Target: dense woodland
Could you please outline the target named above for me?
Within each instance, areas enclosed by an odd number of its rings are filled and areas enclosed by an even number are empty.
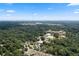
[[[49,21],[45,22],[43,21],[39,21],[40,22],[44,23],[57,24],[62,24],[62,26],[50,25],[39,24],[41,25],[37,24],[39,25],[21,25],[19,24],[24,22],[14,22],[2,21],[4,22],[0,22],[0,55],[9,56],[7,55],[12,56],[19,56],[23,55],[23,51],[20,49],[23,49],[23,45],[25,42],[26,41],[30,41],[34,42],[38,39],[35,38],[42,35],[44,35],[45,31],[49,30],[50,29],[55,31],[56,30],[62,30],[66,31],[67,35],[66,33],[66,38],[61,40],[54,40],[50,42],[52,43],[45,44],[47,43],[43,43],[43,45],[41,47],[41,51],[44,51],[45,49],[45,52],[56,56],[73,56],[77,55],[75,56],[79,55],[79,22],[77,21],[55,21],[57,22],[51,21],[53,22]],[[36,21],[32,22],[29,23],[34,23],[38,21]],[[27,21],[26,23],[28,23]]]

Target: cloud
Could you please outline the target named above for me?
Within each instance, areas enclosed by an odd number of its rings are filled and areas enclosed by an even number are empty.
[[[15,3],[5,3],[11,5]]]
[[[5,5],[11,6],[15,3],[5,3]]]
[[[76,11],[73,13],[78,14],[79,14],[79,11]]]
[[[6,14],[6,16],[11,16],[13,14]]]
[[[79,9],[77,9],[72,13],[78,14],[79,13]]]
[[[34,16],[39,15],[37,13],[33,13]]]
[[[4,12],[10,13],[14,13],[16,11],[14,10],[7,10]]]
[[[15,11],[16,10],[12,10],[0,9],[0,12],[9,13],[14,13]]]
[[[5,16],[11,16],[14,12],[15,14],[15,10],[5,10],[4,13]]]
[[[52,8],[48,8],[48,10],[52,10]]]
[[[79,11],[79,9],[75,9],[78,11]]]
[[[4,10],[5,9],[0,9],[0,12],[3,12]]]
[[[79,3],[71,3],[66,6],[79,6]]]
[[[11,16],[17,11],[10,9],[6,10],[8,9],[0,9],[0,16]]]

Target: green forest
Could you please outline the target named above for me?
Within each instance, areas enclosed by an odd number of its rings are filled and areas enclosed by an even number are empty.
[[[45,22],[46,21],[37,21],[35,22],[40,22],[44,24],[30,25],[20,25],[20,23],[36,23],[34,22],[27,22],[29,21],[23,22],[10,22],[6,21],[4,22],[0,22],[0,55],[3,56],[23,56],[23,52],[24,53],[22,49],[23,49],[23,46],[26,41],[34,42],[37,41],[36,37],[44,35],[45,31],[49,30],[50,29],[54,31],[59,30],[64,30],[66,33],[66,38],[61,40],[51,40],[51,42],[47,44],[48,43],[43,43],[43,45],[41,47],[41,51],[44,51],[45,49],[45,52],[51,54],[55,56],[78,56],[79,54],[79,22],[73,21],[54,21],[56,22],[52,21],[53,22],[49,21]],[[62,24],[62,26],[52,25],[44,25],[48,23],[51,24]]]

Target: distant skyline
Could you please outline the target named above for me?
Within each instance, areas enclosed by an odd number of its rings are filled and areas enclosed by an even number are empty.
[[[61,21],[59,20],[64,21],[79,21],[79,3],[4,3],[6,4],[0,3],[0,21]]]

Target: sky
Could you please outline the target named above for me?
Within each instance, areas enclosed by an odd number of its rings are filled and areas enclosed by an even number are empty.
[[[64,21],[64,20],[67,21],[65,20],[70,21],[79,21],[79,3],[3,3],[5,4],[1,3],[0,4],[0,21],[61,21],[59,20]]]

